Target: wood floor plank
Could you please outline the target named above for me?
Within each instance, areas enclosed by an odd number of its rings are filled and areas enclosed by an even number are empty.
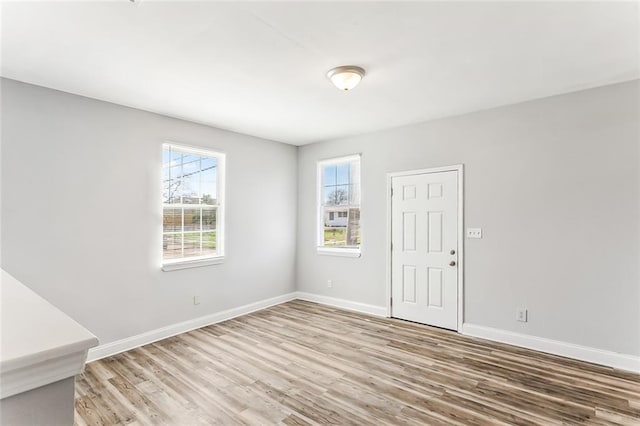
[[[306,425],[326,424],[381,425],[640,425],[640,375],[461,335],[457,333],[394,319],[380,318],[303,301],[296,300],[217,324],[202,328],[89,364],[76,381],[76,422],[77,426],[122,424],[133,425],[163,424],[167,425],[258,424]]]

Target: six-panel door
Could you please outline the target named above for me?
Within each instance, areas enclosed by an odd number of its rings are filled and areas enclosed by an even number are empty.
[[[392,316],[399,318],[450,329],[457,330],[458,304],[458,171],[446,171],[396,177],[392,177]]]

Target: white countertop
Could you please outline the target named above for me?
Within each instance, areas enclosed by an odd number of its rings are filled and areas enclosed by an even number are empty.
[[[1,332],[0,337],[0,397],[3,398],[79,374],[83,370],[88,348],[98,345],[98,339],[90,332],[57,308],[2,270],[0,281]]]

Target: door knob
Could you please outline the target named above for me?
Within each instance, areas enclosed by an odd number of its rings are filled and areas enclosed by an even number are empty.
[[[452,261],[448,264],[451,266],[455,266],[456,264],[456,262],[454,261]]]
[[[455,250],[451,250],[450,253],[451,255],[455,255],[456,251]]]

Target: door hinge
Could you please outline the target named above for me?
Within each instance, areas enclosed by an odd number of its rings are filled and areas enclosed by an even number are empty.
[[[394,192],[393,188],[391,188],[391,196],[393,196]]]
[[[390,306],[394,305],[393,304],[393,299],[391,296],[390,301]]]
[[[391,251],[393,251],[393,243],[390,244],[391,248],[390,246]]]

